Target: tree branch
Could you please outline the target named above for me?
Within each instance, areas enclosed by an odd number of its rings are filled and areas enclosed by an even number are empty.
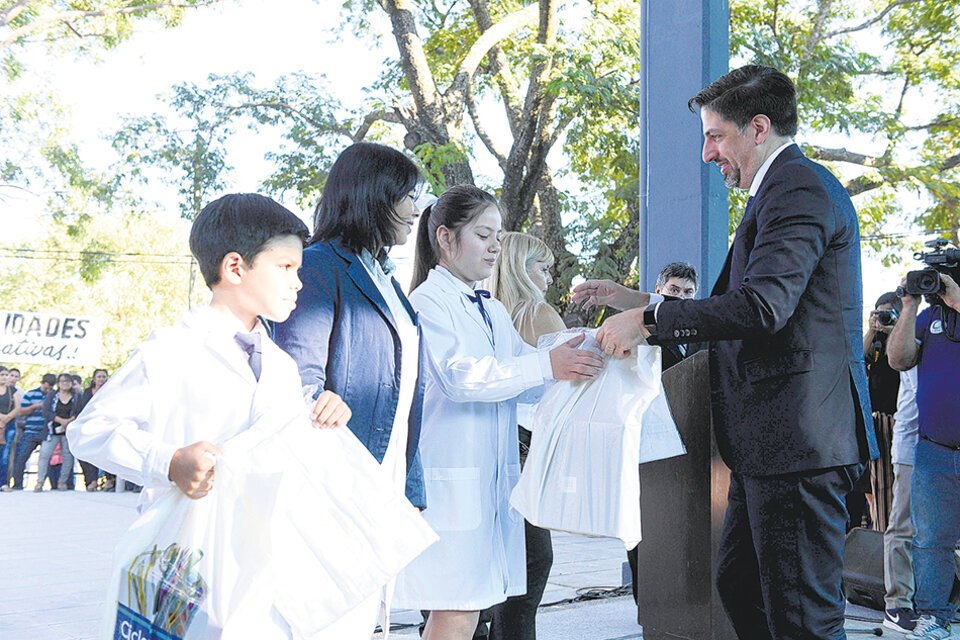
[[[39,31],[56,22],[103,17],[144,13],[163,8],[189,8],[209,5],[215,3],[219,0],[208,0],[203,2],[189,3],[171,1],[99,10],[84,10],[66,11],[42,16],[18,29],[12,30],[5,41],[0,42],[0,49],[7,48],[13,45],[18,40]]]
[[[539,12],[539,4],[531,4],[524,8],[506,16],[487,30],[475,41],[459,64],[453,80],[445,95],[449,107],[454,109],[462,108],[468,86],[477,67],[490,50],[500,42],[521,28],[533,22]]]
[[[509,126],[512,134],[516,135],[522,113],[522,108],[518,99],[519,84],[514,76],[505,53],[499,43],[488,51],[488,61],[492,72],[499,87],[504,104]],[[490,16],[486,0],[469,0],[476,21],[481,34],[492,28],[494,24]]]
[[[926,124],[909,127],[906,128],[909,130],[924,130],[949,127],[960,123],[960,118],[949,118],[947,119],[934,121]]]
[[[820,0],[820,5],[806,44],[806,52],[805,59],[810,59],[815,48],[819,45],[823,38],[822,33],[825,22],[829,15],[832,4],[832,0]]]
[[[838,148],[834,149],[821,147],[813,145],[808,145],[808,157],[817,160],[837,162],[843,162],[870,167],[881,167],[889,164],[889,160],[879,157],[853,152],[843,148]]]
[[[0,14],[0,26],[5,26],[17,17],[24,9],[28,5],[38,0],[19,0],[9,7],[4,13]]]
[[[472,90],[467,92],[466,97],[467,108],[472,122],[477,133],[482,142],[487,149],[497,160],[500,167],[505,171],[507,166],[507,159],[505,154],[497,148],[495,144],[481,123],[477,110]]]
[[[828,39],[845,34],[863,30],[875,24],[883,19],[889,12],[898,7],[916,3],[922,0],[895,0],[888,5],[877,15],[856,26],[838,30],[832,31],[826,34],[823,39]]]

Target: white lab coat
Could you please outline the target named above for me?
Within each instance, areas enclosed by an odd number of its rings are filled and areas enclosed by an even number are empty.
[[[164,493],[177,490],[167,477],[171,455],[178,448],[203,439],[218,445],[259,438],[284,429],[284,438],[265,439],[253,449],[259,467],[280,468],[284,481],[276,502],[292,505],[288,518],[273,525],[274,542],[283,540],[282,548],[273,548],[272,574],[280,585],[272,591],[275,602],[269,621],[264,613],[255,622],[266,625],[254,633],[257,637],[316,637],[316,632],[374,595],[403,566],[436,537],[349,429],[313,430],[308,425],[296,363],[264,334],[262,342],[262,368],[259,381],[254,377],[245,353],[237,346],[233,335],[244,328],[231,318],[205,306],[192,309],[178,326],[155,331],[96,395],[66,433],[71,446],[85,460],[144,485],[140,508],[146,508]],[[349,632],[339,627],[337,638],[370,638],[376,611],[357,621]],[[284,595],[287,585],[302,585],[301,593]]]
[[[542,392],[544,373],[550,377],[549,353],[539,353],[520,338],[505,307],[493,298],[482,300],[494,325],[492,336],[475,304],[466,297],[473,290],[442,267],[436,267],[409,298],[417,312],[430,359],[425,394],[420,449],[424,472],[427,507],[423,516],[441,538],[398,575],[394,605],[400,608],[439,610],[480,610],[526,591],[524,525],[522,516],[509,506],[509,497],[520,476],[516,411],[517,397],[534,403]]]

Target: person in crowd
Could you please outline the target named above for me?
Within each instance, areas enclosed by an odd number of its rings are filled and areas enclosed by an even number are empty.
[[[24,425],[24,419],[22,414],[23,398],[23,392],[19,385],[22,375],[21,371],[18,368],[12,367],[9,369],[8,386],[14,389],[15,394],[20,401],[21,408],[21,412],[15,417],[16,429],[14,438],[12,442],[8,442],[9,450],[7,458],[7,472],[5,476],[5,482],[3,486],[9,486],[13,471],[15,460],[16,447],[22,436]]]
[[[699,289],[699,277],[694,266],[685,262],[672,262],[662,268],[658,275],[654,290],[658,294],[678,299],[694,299]],[[695,343],[687,344],[661,344],[661,371],[666,371],[697,351],[699,346]],[[631,574],[631,586],[634,600],[638,601],[639,594],[637,588],[636,579],[638,568],[638,546],[626,551]]]
[[[597,335],[607,354],[623,356],[650,334],[659,343],[709,341],[713,426],[720,454],[731,471],[728,506],[718,554],[716,581],[721,601],[738,636],[743,639],[843,638],[845,602],[840,591],[846,514],[844,498],[877,450],[863,358],[861,273],[858,218],[847,191],[828,170],[806,158],[793,140],[797,130],[796,88],[791,80],[777,69],[749,64],[720,77],[688,102],[691,110],[699,111],[704,139],[702,161],[717,164],[728,187],[750,191],[746,209],[721,273],[709,297],[695,300],[665,300],[606,281],[588,281],[575,289],[573,301],[607,305],[626,310],[605,320]]]
[[[900,379],[900,374],[889,366],[886,353],[887,338],[902,307],[899,297],[892,291],[880,295],[870,315],[867,330],[864,335],[864,351],[873,417],[880,456],[872,461],[848,498],[848,506],[852,500],[858,500],[861,506],[866,501],[870,511],[867,519],[876,530],[886,529],[892,498],[892,489],[894,478],[890,452]],[[853,511],[851,515],[851,526],[858,526],[864,513]]]
[[[422,184],[418,167],[401,152],[382,145],[358,142],[343,151],[330,170],[314,219],[315,231],[304,253],[300,275],[303,285],[297,308],[274,331],[275,342],[291,356],[299,367],[304,396],[311,401],[326,389],[342,395],[355,416],[348,425],[412,503],[421,509],[427,506],[419,448],[424,387],[422,347],[415,312],[394,277],[395,265],[387,255],[392,247],[406,243],[419,212],[416,201]],[[382,600],[376,595],[340,623],[368,628],[372,635]]]
[[[520,476],[516,409],[518,396],[529,402],[538,399],[545,379],[593,379],[603,367],[603,358],[575,348],[583,336],[541,353],[523,341],[505,307],[485,290],[475,290],[476,283],[490,277],[499,252],[503,225],[495,197],[471,185],[458,185],[449,189],[422,215],[418,232],[411,302],[419,314],[424,340],[428,346],[430,368],[424,403],[421,445],[427,501],[424,517],[441,538],[397,576],[396,607],[430,610],[423,637],[428,640],[464,640],[474,635],[480,611],[526,591],[523,517],[509,506],[509,497]]]
[[[910,490],[911,521],[915,529],[913,541],[913,567],[916,589],[913,602],[919,616],[909,638],[913,640],[950,638],[950,622],[956,610],[949,597],[954,580],[955,550],[960,539],[960,423],[956,416],[956,399],[960,393],[960,290],[955,279],[960,269],[954,269],[952,274],[940,273],[941,293],[931,296],[931,305],[918,315],[920,297],[905,293],[901,296],[902,312],[887,341],[887,353],[891,367],[901,371],[916,367],[917,386],[916,395],[919,440],[915,448]]]
[[[654,291],[658,294],[679,299],[694,299],[699,288],[699,279],[696,269],[691,265],[685,262],[674,262],[665,266],[658,275]],[[679,343],[661,345],[661,366],[664,371],[678,363],[696,351],[698,347],[697,343],[684,344]],[[634,556],[637,551],[633,550]]]
[[[564,330],[565,326],[559,314],[544,298],[553,280],[551,269],[554,263],[554,254],[542,240],[524,233],[510,232],[502,234],[501,249],[490,279],[490,294],[504,305],[523,341],[536,348],[539,336]],[[526,594],[509,597],[502,603],[493,608],[489,636],[492,640],[536,640],[536,614],[544,592],[553,562],[553,552],[550,532],[524,521],[527,582]],[[524,425],[532,428],[533,411],[527,410],[521,416],[520,409],[532,409],[532,405],[518,405],[520,465],[522,470],[531,441],[531,433]]]
[[[13,473],[13,489],[20,490],[24,489],[24,472],[27,461],[32,454],[41,444],[46,437],[48,429],[44,420],[43,407],[46,397],[53,389],[57,381],[56,375],[47,373],[42,376],[40,385],[24,394],[21,409],[21,414],[24,418],[24,431],[16,449],[15,461]],[[37,483],[42,485],[43,477],[38,474]]]
[[[47,436],[41,445],[38,467],[38,483],[34,490],[38,492],[43,491],[43,483],[47,476],[48,468],[51,464],[51,459],[59,445],[62,462],[60,473],[54,488],[63,491],[68,490],[73,475],[74,459],[67,441],[66,434],[67,426],[78,416],[79,394],[74,391],[74,381],[70,373],[60,373],[57,379],[57,389],[53,389],[47,395],[42,406],[44,421],[47,427]]]
[[[78,409],[78,414],[82,411],[107,380],[109,375],[106,369],[99,368],[94,370],[90,384],[82,393],[79,400]],[[98,487],[98,482],[99,470],[95,465],[80,459],[80,465],[83,473],[85,486],[87,491],[96,491]],[[113,487],[115,480],[114,476],[114,482],[110,482],[110,486],[105,485],[103,489],[108,490]]]
[[[0,364],[0,446],[0,477],[3,481],[3,486],[8,486],[8,466],[9,450],[13,448],[16,434],[16,419],[19,414],[20,406],[20,397],[14,385],[10,383],[10,377],[8,368]]]
[[[910,520],[910,486],[916,445],[918,438],[918,412],[916,400],[917,372],[915,367],[899,373],[900,379],[896,412],[894,416],[891,457],[894,474],[892,503],[887,526],[883,534],[884,550],[885,612],[883,626],[904,633],[909,633],[914,630],[918,616],[914,609],[913,597],[915,592],[915,585],[912,558],[912,539],[915,533]]]

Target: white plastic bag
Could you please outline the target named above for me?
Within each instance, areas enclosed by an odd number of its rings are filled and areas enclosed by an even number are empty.
[[[646,461],[677,455],[684,451],[664,398],[660,377],[660,351],[658,347],[637,346],[635,356],[623,359],[608,358],[605,369],[592,381],[560,381],[551,386],[542,398],[534,420],[532,443],[521,478],[511,497],[511,505],[535,526],[581,534],[620,538],[629,550],[641,540],[638,464],[642,450]],[[543,337],[537,348],[548,348],[579,333],[587,333],[580,347],[602,353],[593,330],[568,330]],[[649,429],[652,436],[648,447],[642,447],[644,431]],[[644,418],[653,403],[656,409],[651,415],[649,428]]]
[[[221,445],[223,454],[216,464],[213,490],[206,497],[193,501],[174,488],[147,509],[116,548],[103,638],[182,640],[198,638],[305,638],[317,633],[383,587],[398,572],[438,538],[416,510],[392,485],[384,471],[348,428],[315,430],[299,412],[277,431],[278,416],[264,416],[249,429]]]

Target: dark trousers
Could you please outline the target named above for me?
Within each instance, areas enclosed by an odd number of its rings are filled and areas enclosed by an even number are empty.
[[[30,430],[23,433],[17,446],[12,477],[13,475],[14,488],[19,489],[23,489],[23,479],[25,466],[30,456],[37,447],[39,447],[46,434]]]
[[[492,617],[489,636],[490,640],[536,640],[536,616],[549,576],[553,561],[553,551],[550,531],[535,526],[525,521],[525,536],[527,579],[527,592],[523,595],[510,597],[504,602],[492,608]]]
[[[719,548],[716,581],[720,598],[740,640],[841,640],[846,637],[843,629],[845,605],[841,589],[844,535],[847,516],[844,500],[864,468],[862,463],[826,469],[763,477],[731,473],[727,510]]]
[[[88,486],[92,484],[96,485],[98,479],[99,469],[91,463],[81,460],[79,460],[84,479],[85,486]]]

